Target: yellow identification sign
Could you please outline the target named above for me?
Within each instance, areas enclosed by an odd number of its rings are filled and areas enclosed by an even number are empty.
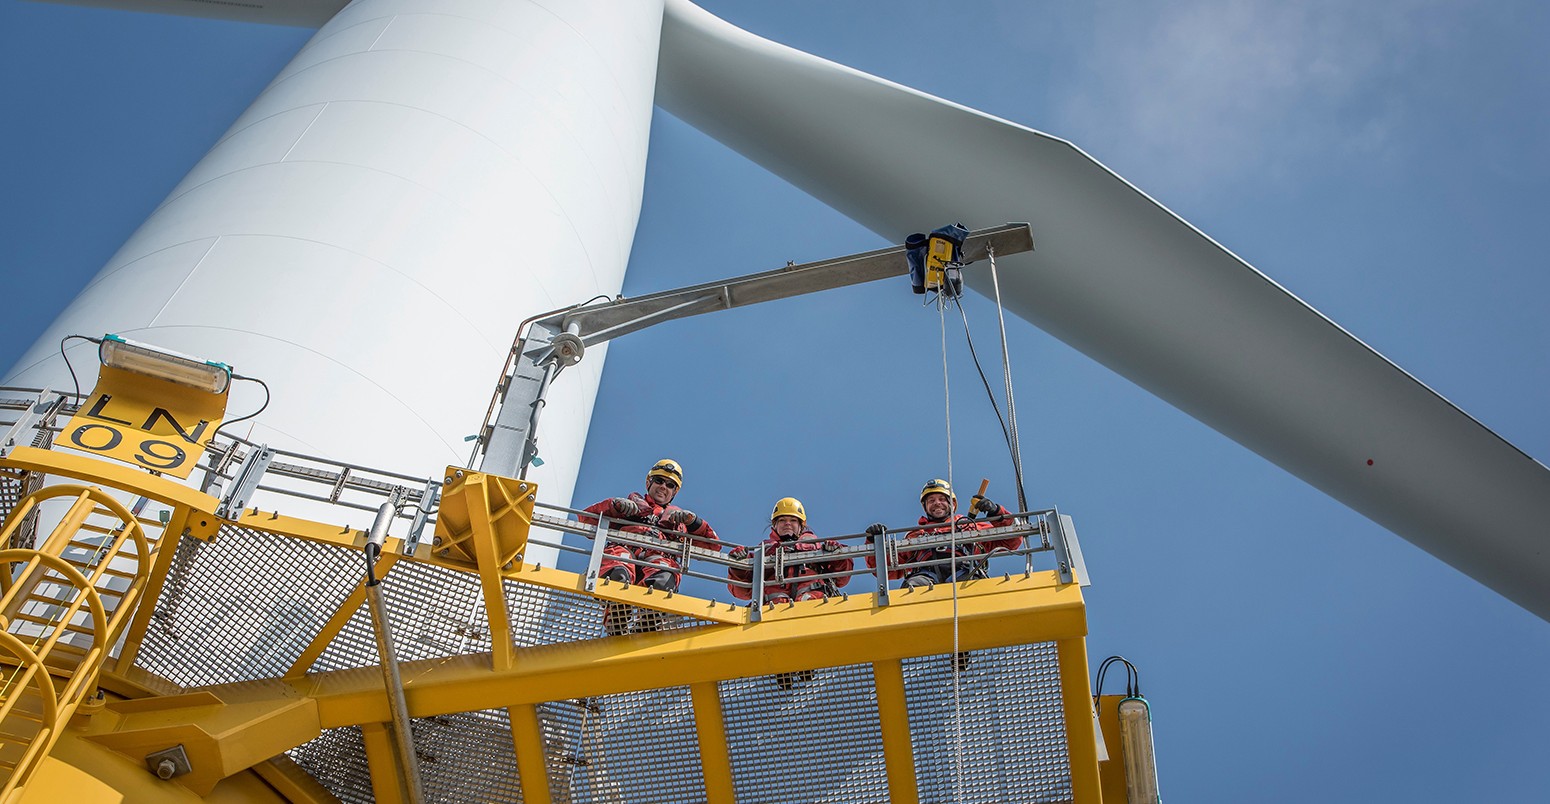
[[[226,393],[217,394],[103,365],[96,386],[64,428],[55,446],[67,446],[180,478],[187,478],[223,419],[228,397]]]

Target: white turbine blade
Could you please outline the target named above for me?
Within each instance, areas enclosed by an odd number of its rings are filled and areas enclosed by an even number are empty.
[[[1014,220],[1032,222],[1037,251],[1003,261],[1003,295],[1010,310],[1536,614],[1550,620],[1550,472],[1271,280],[1067,142],[759,38],[726,23],[684,0],[670,0],[663,26],[657,104],[896,243],[913,231],[958,221],[975,228]]]

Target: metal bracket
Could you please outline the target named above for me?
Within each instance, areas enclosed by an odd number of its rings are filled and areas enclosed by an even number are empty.
[[[764,602],[764,590],[765,586],[764,565],[767,545],[761,541],[753,547],[750,560],[751,567],[750,612],[750,622],[761,622]]]
[[[262,478],[275,456],[275,451],[263,443],[251,450],[243,462],[241,469],[233,482],[230,490],[215,511],[217,517],[230,520],[239,517],[256,490]]]
[[[876,599],[879,605],[885,606],[890,604],[888,571],[891,540],[886,535],[875,538],[873,547],[874,552],[875,575],[877,583]]]
[[[410,525],[408,533],[402,545],[401,552],[405,555],[412,555],[417,549],[420,543],[423,531],[429,521],[430,515],[439,508],[441,483],[433,478],[426,485],[421,494],[420,501]]]
[[[201,486],[201,491],[212,496],[220,497],[226,479],[221,475],[227,472],[241,450],[239,442],[233,441],[223,449],[218,460],[212,457]]]
[[[1057,511],[1047,520],[1053,525],[1051,545],[1056,554],[1058,574],[1062,583],[1072,583],[1074,579],[1082,587],[1090,586],[1091,582],[1088,576],[1072,518]]]
[[[599,580],[600,565],[603,559],[607,535],[611,524],[608,517],[600,516],[593,536],[594,542],[586,573],[584,577],[586,591],[590,592],[595,591]]]
[[[16,446],[30,446],[33,441],[29,440],[25,443],[18,442],[24,432],[33,427],[35,422],[47,413],[56,403],[63,404],[63,396],[55,400],[50,398],[54,394],[47,386],[39,392],[36,399],[0,439],[0,458],[5,458]]]

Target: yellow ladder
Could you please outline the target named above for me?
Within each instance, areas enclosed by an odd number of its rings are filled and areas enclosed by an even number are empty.
[[[38,549],[0,549],[0,712],[0,802],[13,801],[83,701],[95,695],[98,672],[127,623],[145,587],[151,566],[151,545],[139,520],[123,504],[95,486],[55,485],[31,493],[14,508],[0,536],[4,545],[41,503],[58,498],[70,505]]]

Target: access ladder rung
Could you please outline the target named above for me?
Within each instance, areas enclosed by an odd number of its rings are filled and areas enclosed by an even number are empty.
[[[0,741],[26,741],[31,739],[43,725],[42,717],[26,713],[18,713],[14,711],[7,715],[4,721],[0,721]]]
[[[98,556],[103,552],[101,547],[73,542],[68,546],[76,548],[79,552],[72,555],[61,555],[62,558],[85,574],[86,568],[98,566],[102,563]],[[121,549],[112,558],[112,560],[138,560],[138,555],[133,551]]]
[[[96,631],[88,626],[80,625],[73,622],[52,620],[44,617],[23,613],[19,613],[15,615],[15,620],[33,623],[54,628],[62,628],[68,631],[89,635],[95,635]]]

